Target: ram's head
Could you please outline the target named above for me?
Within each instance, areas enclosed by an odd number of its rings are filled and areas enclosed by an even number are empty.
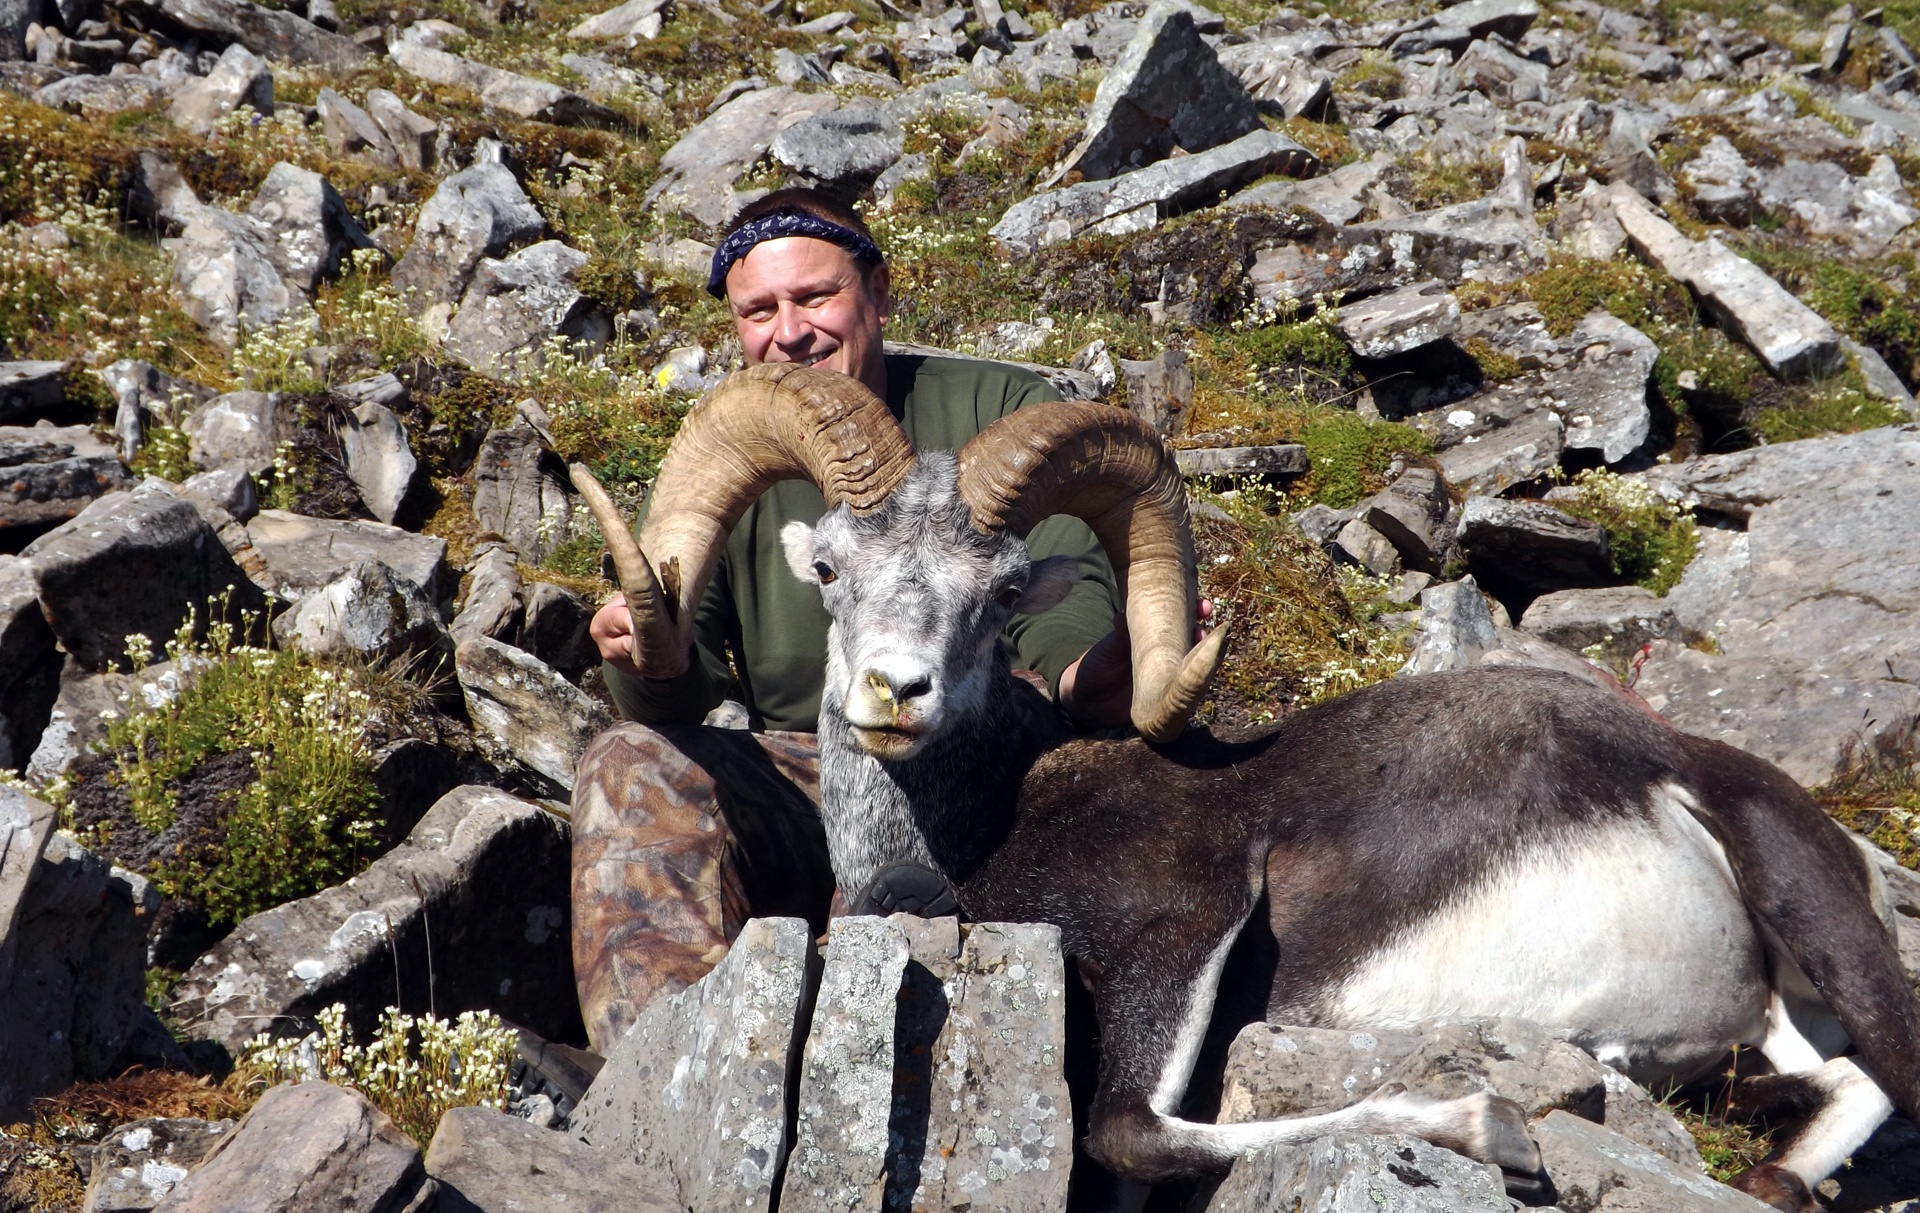
[[[1196,617],[1195,571],[1187,503],[1174,460],[1153,432],[1125,411],[1084,402],[1032,405],[988,427],[957,454],[917,455],[885,404],[850,377],[790,364],[768,364],[734,374],[689,414],[663,463],[638,542],[591,475],[576,464],[574,478],[605,532],[633,617],[634,663],[651,678],[683,673],[691,653],[695,608],[731,531],[750,503],[779,479],[804,479],[818,486],[829,508],[818,526],[791,525],[781,539],[797,576],[820,585],[834,623],[823,711],[843,712],[861,746],[880,758],[906,758],[985,698],[981,680],[998,674],[992,649],[1011,614],[1057,604],[1076,575],[1069,561],[1030,561],[1023,538],[1042,518],[1064,513],[1086,520],[1108,553],[1123,587],[1134,670],[1132,722],[1148,739],[1170,740],[1183,729],[1220,657],[1225,632],[1218,629],[1189,650]]]

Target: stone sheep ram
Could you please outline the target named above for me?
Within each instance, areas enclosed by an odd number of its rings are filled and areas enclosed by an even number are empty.
[[[1030,407],[995,423],[960,451],[916,454],[883,403],[851,379],[787,363],[741,371],[691,412],[664,462],[638,543],[584,468],[574,474],[606,533],[633,614],[634,662],[652,676],[674,676],[689,659],[695,609],[735,521],[772,482],[799,477],[820,487],[829,512],[781,537],[795,575],[819,586],[832,621],[820,726],[822,810],[838,885],[851,893],[902,860],[939,871],[971,919],[1053,922],[1094,999],[1102,1050],[1086,1140],[1092,1154],[1130,1181],[1224,1171],[1244,1150],[1346,1130],[1411,1133],[1526,1177],[1540,1167],[1518,1106],[1492,1095],[1433,1102],[1388,1089],[1340,1112],[1226,1126],[1178,1115],[1229,950],[1263,900],[1278,956],[1266,1004],[1269,1020],[1342,1029],[1408,1029],[1434,1018],[1520,1016],[1540,1022],[1643,1084],[1681,1083],[1710,1073],[1734,1045],[1756,1047],[1810,1117],[1786,1146],[1735,1184],[1781,1209],[1813,1210],[1811,1190],[1895,1109],[1920,1114],[1920,1011],[1874,903],[1864,856],[1795,783],[1769,764],[1722,744],[1678,733],[1614,693],[1563,675],[1512,668],[1387,681],[1294,715],[1256,739],[1229,743],[1185,727],[1222,652],[1222,629],[1193,646],[1196,583],[1187,499],[1165,444],[1122,409],[1070,402]],[[1043,697],[1012,676],[1000,636],[1011,615],[1054,605],[1076,575],[1067,559],[1031,562],[1022,535],[1054,513],[1085,519],[1122,577],[1133,662],[1135,740],[1071,738]]]

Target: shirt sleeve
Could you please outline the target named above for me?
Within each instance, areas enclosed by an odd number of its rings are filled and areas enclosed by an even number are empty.
[[[1005,632],[1016,652],[1016,666],[1039,672],[1057,697],[1059,680],[1064,670],[1112,630],[1113,617],[1121,610],[1117,581],[1105,551],[1090,528],[1078,518],[1058,514],[1042,521],[1028,536],[1029,551],[1035,560],[1056,556],[1071,556],[1079,566],[1080,578],[1064,600],[1050,610],[1034,615],[1016,615]],[[1060,399],[1051,385],[1035,377],[1011,398],[1007,412],[1035,403]]]
[[[646,724],[698,724],[734,690],[736,681],[726,656],[729,637],[736,633],[728,575],[728,561],[725,555],[703,595],[695,620],[695,641],[691,660],[685,673],[670,679],[653,679],[631,675],[603,661],[603,678],[620,717]],[[645,516],[644,506],[632,525],[636,535]]]

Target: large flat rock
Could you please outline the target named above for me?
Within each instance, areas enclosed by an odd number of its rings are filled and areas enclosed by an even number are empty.
[[[554,1130],[538,1127],[520,1117],[486,1108],[462,1107],[449,1110],[442,1118],[425,1156],[425,1170],[440,1186],[437,1208],[445,1213],[513,1213],[545,1209],[575,1213],[678,1213],[678,1192],[659,1175]]]
[[[1845,743],[1857,734],[1869,741],[1920,711],[1920,533],[1914,526],[1914,501],[1920,500],[1920,427],[1902,426],[1707,457],[1648,473],[1652,484],[1721,514],[1745,520],[1745,533],[1709,532],[1701,553],[1672,595],[1684,625],[1714,638],[1717,653],[1658,643],[1635,688],[1682,730],[1729,742],[1778,764],[1805,785],[1830,779]]]
[[[801,93],[787,86],[749,91],[730,100],[687,133],[660,158],[660,175],[646,193],[646,202],[665,212],[686,214],[711,228],[719,228],[726,218],[733,185],[769,150],[778,133],[809,115],[835,110],[839,102],[829,93]]]
[[[446,542],[439,538],[411,533],[398,527],[365,521],[317,519],[281,510],[261,510],[245,528],[254,552],[265,563],[260,583],[271,592],[293,601],[326,587],[359,562],[371,558],[421,588],[431,602],[440,602],[451,594],[454,582],[445,562]]]
[[[1295,176],[1312,176],[1320,164],[1310,151],[1281,133],[1262,129],[1195,155],[1169,159],[1105,180],[1093,180],[1033,195],[1011,206],[990,233],[1010,250],[1021,254],[1086,233],[1119,235],[1151,229],[1167,216],[1274,173]]]
[[[618,1044],[571,1116],[571,1133],[595,1147],[676,1184],[681,1207],[696,1213],[749,1212],[770,1209],[788,1143],[790,1090],[815,978],[813,941],[806,921],[798,919],[752,919],[734,941],[725,959],[699,983],[649,1004]]]
[[[243,573],[197,510],[158,482],[148,481],[131,491],[102,496],[73,518],[28,545],[22,553],[29,561],[44,615],[65,649],[90,670],[101,670],[122,659],[129,634],[145,633],[158,653],[192,610],[204,626],[210,600],[227,594],[229,610],[262,610],[265,599]]]
[[[0,426],[0,535],[14,529],[46,526],[71,519],[94,500],[110,492],[130,487],[133,479],[112,447],[96,439],[87,426]]]
[[[236,1055],[244,1043],[273,1023],[308,1017],[336,1001],[346,1004],[350,1021],[364,1038],[386,1006],[450,1016],[464,1010],[489,1009],[552,1040],[576,1039],[581,1035],[569,953],[568,828],[553,814],[495,789],[463,785],[439,799],[399,847],[344,884],[250,917],[192,966],[176,992],[176,1012],[196,1037],[217,1042]]]

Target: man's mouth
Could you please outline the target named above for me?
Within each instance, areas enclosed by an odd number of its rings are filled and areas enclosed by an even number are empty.
[[[829,350],[810,354],[800,360],[805,366],[815,366],[831,357],[835,350]]]

